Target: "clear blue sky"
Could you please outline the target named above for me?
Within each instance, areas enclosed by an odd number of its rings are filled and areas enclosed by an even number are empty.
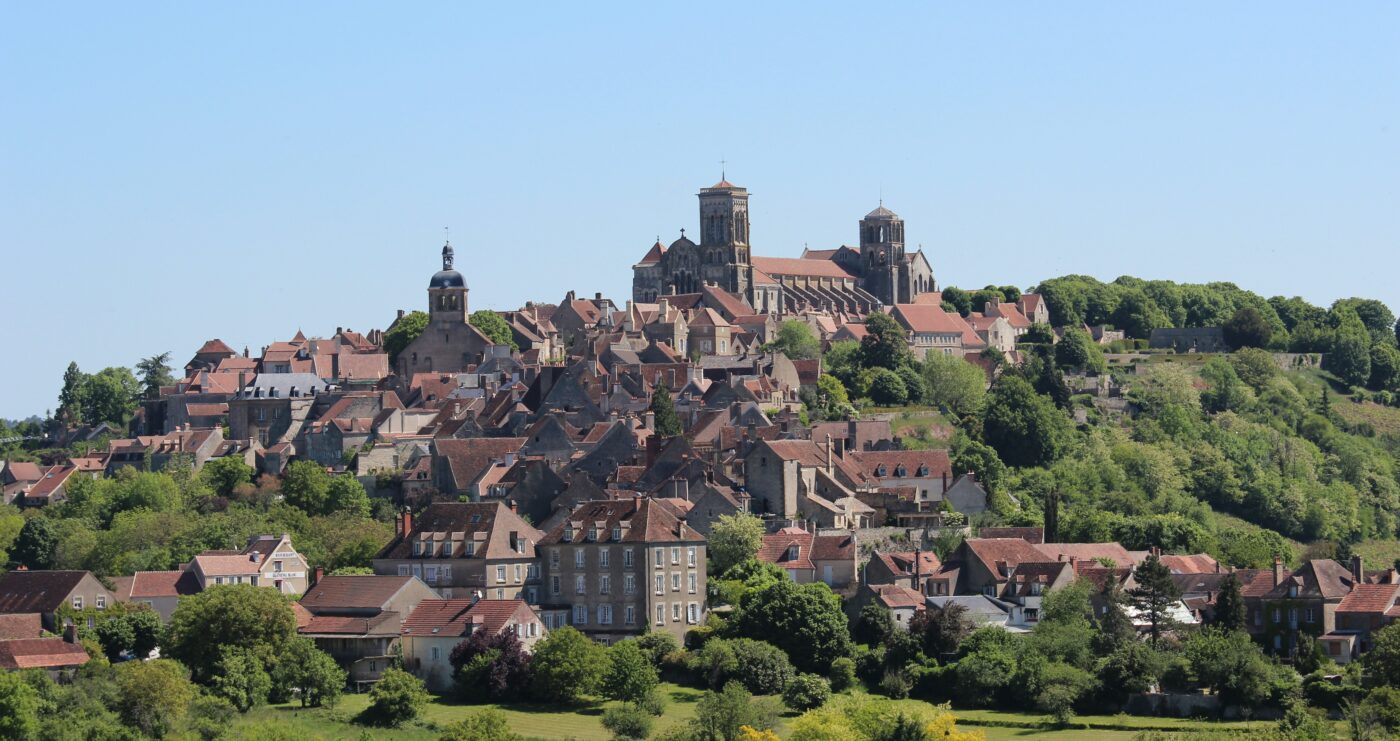
[[[448,225],[476,308],[558,300],[569,289],[628,299],[631,267],[659,233],[667,242],[696,223],[695,191],[717,180],[723,156],[730,180],[751,189],[754,252],[780,257],[856,241],[856,221],[884,195],[945,285],[1029,284],[1060,273],[1233,281],[1266,295],[1297,294],[1324,305],[1341,296],[1377,297],[1400,310],[1400,7],[1393,3],[1044,3],[1014,7],[789,3],[595,4],[497,3],[9,3],[0,8],[0,254],[5,316],[0,325],[0,416],[24,416],[54,407],[61,373],[71,359],[89,372],[169,349],[179,366],[210,336],[254,348],[293,335],[387,326],[397,308],[420,308]]]

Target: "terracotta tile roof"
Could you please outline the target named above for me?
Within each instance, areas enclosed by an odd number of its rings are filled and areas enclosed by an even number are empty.
[[[340,353],[338,357],[337,364],[338,378],[342,380],[380,380],[389,375],[388,355],[383,353]]]
[[[299,629],[310,623],[313,617],[312,613],[304,607],[298,602],[292,602],[291,606],[296,619],[297,628]]]
[[[236,373],[240,371],[250,372],[256,370],[257,364],[256,359],[239,356],[232,356],[223,359],[216,365],[214,369],[216,373]]]
[[[219,403],[190,403],[186,405],[187,414],[191,417],[210,417],[227,415],[229,410],[229,404],[221,402]]]
[[[888,552],[876,551],[873,556],[879,559],[891,573],[898,575],[912,575],[916,574],[915,568],[916,552]],[[942,565],[936,554],[931,551],[922,551],[918,554],[919,568],[918,573],[924,576],[931,576],[941,569]]]
[[[1020,303],[1024,308],[1026,316],[1035,312],[1041,303],[1041,295],[1032,293],[1030,294],[1022,294]]]
[[[1010,580],[1019,596],[1031,596],[1034,592],[1032,584],[1040,584],[1044,588],[1050,586],[1068,569],[1072,569],[1071,565],[1065,562],[1045,563],[1032,562],[1019,564],[1011,575]]]
[[[307,590],[300,600],[300,604],[314,614],[347,609],[382,609],[384,605],[416,577],[392,575],[356,575],[352,576],[325,576]]]
[[[13,570],[0,575],[0,613],[52,613],[65,604],[68,597],[89,572],[74,570]]]
[[[858,545],[854,536],[850,534],[821,534],[814,537],[811,549],[813,561],[842,560],[851,562],[855,559],[858,549]]]
[[[60,668],[80,666],[86,663],[90,658],[81,645],[68,643],[59,638],[30,638],[0,641],[0,668],[12,670],[34,668]]]
[[[1102,591],[1111,579],[1122,587],[1132,575],[1133,569],[1126,567],[1107,568],[1089,564],[1093,562],[1076,562],[1074,566],[1077,577],[1089,581],[1093,586],[1095,591]]]
[[[1169,568],[1173,574],[1200,574],[1217,572],[1219,566],[1218,562],[1212,557],[1207,554],[1175,555],[1164,554],[1159,557],[1161,562]]]
[[[399,634],[402,618],[398,612],[386,611],[373,616],[312,615],[309,621],[298,627],[298,634],[305,636],[390,636]]]
[[[194,557],[193,562],[206,577],[254,575],[259,573],[261,564],[255,561],[247,554],[240,552],[217,551],[202,553]]]
[[[1023,563],[1053,561],[1034,546],[1018,538],[977,538],[964,540],[964,544],[982,563],[985,568],[1000,582],[1006,577],[996,565],[1000,562],[1009,567],[1015,567]]]
[[[698,310],[693,318],[689,321],[689,326],[694,327],[728,327],[732,326],[717,312],[710,308],[706,307]]]
[[[952,466],[947,450],[902,450],[898,451],[863,451],[850,453],[849,457],[854,460],[864,474],[869,477],[884,480],[892,478],[939,478],[946,475],[951,478]]]
[[[441,559],[441,545],[449,540],[455,544],[450,559],[478,558],[483,559],[534,559],[537,545],[544,538],[543,534],[498,500],[489,502],[434,502],[414,517],[411,533],[406,537],[397,537],[376,557],[391,559],[413,559],[413,542],[431,543],[432,558]],[[465,544],[469,541],[475,544],[471,555],[467,556]],[[517,548],[512,548],[511,533],[515,533]]]
[[[5,467],[5,479],[14,482],[37,482],[43,477],[43,472],[39,464],[33,462],[11,461]]]
[[[827,464],[827,456],[824,441],[820,444],[810,440],[774,440],[766,443],[773,452],[781,459],[794,461],[811,468],[824,468]],[[833,467],[842,471],[848,478],[862,484],[867,477],[855,463],[848,458],[834,454],[831,461]]]
[[[963,335],[965,330],[970,328],[959,318],[955,320],[956,315],[945,311],[940,306],[921,304],[895,304],[892,313],[894,318],[909,331],[922,334],[950,334]]]
[[[1136,562],[1128,551],[1119,544],[1111,543],[1045,543],[1035,546],[1049,561],[1066,561],[1072,559],[1083,561],[1093,561],[1099,559],[1111,560],[1114,566],[1136,566]]]
[[[457,488],[464,488],[477,479],[494,462],[503,460],[507,454],[517,454],[527,441],[523,436],[510,438],[471,438],[467,439],[441,438],[434,441],[435,455],[446,460]]]
[[[232,355],[236,352],[220,339],[211,339],[203,344],[196,352],[197,355],[206,354],[227,354]]]
[[[402,633],[406,635],[425,636],[431,635],[448,636],[465,636],[476,630],[483,630],[490,634],[498,634],[505,630],[513,619],[517,622],[528,622],[534,618],[534,611],[522,600],[515,599],[501,600],[482,599],[474,602],[469,599],[431,600],[423,600],[403,623]]]
[[[762,544],[756,556],[757,560],[775,564],[786,569],[809,569],[816,568],[811,558],[814,535],[805,530],[795,527],[789,527],[763,536]],[[796,558],[789,558],[789,552],[793,545],[797,547]]]
[[[1014,303],[1009,303],[1001,302],[992,307],[992,313],[1006,319],[1011,326],[1016,329],[1028,329],[1031,325],[1031,323]]]
[[[5,641],[19,639],[36,638],[40,637],[42,630],[42,617],[40,613],[26,613],[0,614],[0,639]]]
[[[753,277],[753,283],[756,285],[774,285],[778,283],[771,276],[759,269],[755,268],[752,273]]]
[[[1268,593],[1270,598],[1281,598],[1287,595],[1290,585],[1297,585],[1299,596],[1327,599],[1340,599],[1351,591],[1353,576],[1348,569],[1335,561],[1328,559],[1315,559],[1307,562],[1301,567],[1290,574]]]
[[[1274,588],[1272,569],[1241,569],[1234,572],[1241,582],[1241,594],[1245,597],[1262,597],[1270,592]],[[1282,574],[1286,580],[1290,572],[1285,569]]]
[[[777,258],[756,256],[751,258],[751,263],[756,270],[770,276],[822,277],[854,280],[855,276],[836,263],[828,260],[806,260],[799,258]]]
[[[200,591],[198,580],[192,572],[184,571],[141,571],[135,573],[127,595],[135,599],[146,599],[160,597],[176,597],[194,594]]]
[[[890,609],[905,609],[910,608],[921,609],[925,607],[926,602],[923,594],[919,591],[898,585],[880,585],[871,587],[879,601],[886,607]]]
[[[598,542],[665,543],[702,542],[706,539],[692,528],[685,527],[683,537],[681,533],[683,521],[674,509],[654,499],[629,497],[625,499],[589,501],[580,504],[540,541],[545,544]],[[596,541],[588,541],[588,534],[596,527]],[[614,528],[621,528],[620,537],[615,537]]]
[[[1044,540],[1044,529],[1037,527],[985,527],[979,529],[979,538],[1020,538],[1034,545],[1042,544]]]
[[[26,499],[45,499],[49,498],[60,489],[70,476],[78,470],[75,466],[67,465],[49,467],[40,480],[35,483],[25,493]]]
[[[1400,585],[1386,584],[1357,584],[1354,589],[1343,598],[1337,607],[1337,612],[1383,614],[1389,609],[1394,606],[1397,598],[1400,594]]]

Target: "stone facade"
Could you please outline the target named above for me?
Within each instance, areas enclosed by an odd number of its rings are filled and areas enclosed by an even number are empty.
[[[434,275],[428,288],[429,304],[429,322],[424,331],[399,354],[396,362],[398,375],[408,379],[415,373],[463,371],[482,362],[492,344],[491,340],[469,323],[468,288],[462,275],[453,269],[454,249],[448,244],[442,248],[443,269]]]

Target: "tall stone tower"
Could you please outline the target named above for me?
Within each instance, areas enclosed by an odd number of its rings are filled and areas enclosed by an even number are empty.
[[[442,270],[433,275],[428,291],[430,324],[435,327],[451,327],[466,324],[468,315],[468,290],[463,275],[453,268],[454,258],[454,251],[450,243],[446,243],[442,249]]]
[[[748,296],[751,276],[749,236],[748,201],[749,195],[746,189],[723,180],[699,192],[701,232],[700,250],[702,279],[741,296]]]
[[[904,222],[899,216],[881,205],[860,220],[860,254],[863,271],[862,287],[888,305],[912,300],[907,287],[902,291],[901,273],[905,263]]]

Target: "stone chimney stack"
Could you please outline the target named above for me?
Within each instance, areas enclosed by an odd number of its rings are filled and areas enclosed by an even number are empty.
[[[829,475],[832,473],[833,467],[833,443],[831,434],[827,434],[826,439],[826,470]]]
[[[1358,554],[1354,554],[1351,559],[1351,570],[1353,578],[1353,587],[1357,584],[1363,583],[1364,579],[1363,562],[1362,556]]]
[[[1284,569],[1282,559],[1277,556],[1274,561],[1272,576],[1273,576],[1273,586],[1277,586],[1282,582]]]
[[[318,584],[324,577],[324,566],[316,566],[312,575],[311,586]]]
[[[73,623],[70,623],[65,626],[63,640],[68,643],[77,645],[79,642],[77,625]]]

